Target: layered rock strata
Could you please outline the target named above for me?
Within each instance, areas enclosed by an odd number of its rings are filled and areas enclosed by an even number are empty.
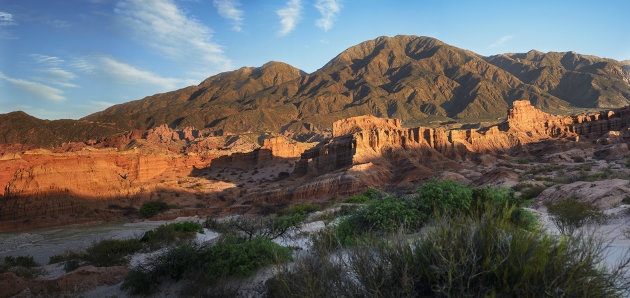
[[[381,119],[370,116],[362,116],[334,122],[334,137],[304,152],[296,165],[295,174],[302,175],[307,174],[318,175],[354,165],[361,164],[401,151],[422,150],[432,156],[441,155],[451,158],[464,157],[472,153],[505,152],[527,144],[550,139],[565,139],[569,141],[578,141],[580,137],[592,140],[612,134],[621,141],[627,136],[630,123],[630,107],[600,112],[569,116],[554,116],[538,110],[527,101],[515,101],[508,113],[507,120],[503,123],[488,128],[446,131],[438,128],[417,127],[413,128],[403,128],[397,119]]]

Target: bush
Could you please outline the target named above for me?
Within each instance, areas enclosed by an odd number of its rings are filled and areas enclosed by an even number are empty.
[[[145,232],[139,240],[149,247],[149,249],[155,249],[178,241],[192,239],[196,233],[204,233],[203,229],[201,224],[193,222],[178,222],[159,226],[156,229]]]
[[[355,195],[357,196],[352,196],[345,198],[343,202],[345,203],[349,203],[362,204],[367,202],[371,199],[369,197],[362,195]]]
[[[367,241],[337,254],[312,253],[300,256],[294,264],[285,266],[266,283],[269,297],[320,296],[363,297],[505,297],[546,297],[550,296],[585,297],[610,297],[621,296],[630,286],[623,269],[628,267],[627,261],[615,268],[611,268],[601,265],[606,253],[603,243],[591,237],[559,238],[547,235],[539,230],[527,231],[511,224],[514,208],[505,208],[499,217],[494,212],[461,216],[443,216],[436,219],[415,239],[394,236],[386,241]]]
[[[41,266],[33,260],[35,259],[31,256],[19,256],[15,257],[11,256],[5,256],[2,263],[0,263],[0,273],[11,272],[22,278],[31,279],[35,278],[40,275],[44,273],[44,270],[37,268],[35,268]]]
[[[173,248],[149,261],[147,265],[132,269],[126,278],[121,287],[134,295],[149,295],[156,289],[156,285],[165,277],[176,281],[186,276],[202,276],[205,283],[211,285],[224,278],[233,277],[246,277],[261,268],[270,265],[291,260],[291,252],[288,248],[280,246],[269,239],[255,238],[248,242],[242,238],[228,236],[221,239],[214,247],[202,247],[192,244],[187,244]]]
[[[435,181],[425,183],[418,188],[418,195],[417,199],[420,210],[426,214],[430,214],[436,212],[443,214],[457,213],[469,210],[472,200],[472,193],[471,189],[462,184],[452,180],[447,180]]]
[[[521,191],[521,200],[526,201],[531,200],[535,198],[543,191],[547,188],[546,186],[542,185],[531,185],[528,187]]]
[[[291,216],[297,214],[305,215],[316,211],[320,211],[321,207],[313,204],[309,204],[303,203],[305,204],[300,204],[288,207],[286,207],[277,211],[276,214],[279,216]]]
[[[87,248],[81,258],[88,264],[100,267],[121,265],[125,265],[129,262],[126,257],[130,254],[137,252],[142,249],[142,243],[137,239],[129,239],[127,240],[103,240]]]
[[[578,201],[573,198],[569,197],[567,198],[558,200],[557,202],[547,202],[545,205],[549,214],[551,215],[551,220],[561,233],[567,235],[573,235],[575,231],[584,225],[590,223],[598,223],[605,219],[605,214],[592,205],[588,203]]]
[[[212,218],[207,218],[204,223],[204,227],[219,233],[228,234],[244,237],[249,240],[256,238],[274,239],[285,236],[298,230],[301,226],[302,222],[306,219],[306,215],[302,213],[296,213],[290,216],[249,218],[241,217],[233,218],[220,222]]]
[[[367,189],[360,195],[351,196],[345,199],[344,198],[344,203],[353,203],[362,204],[367,202],[371,200],[375,200],[379,199],[383,197],[383,195],[379,190],[372,188],[368,188],[370,189]]]
[[[529,159],[523,158],[522,158],[518,160],[518,163],[521,164],[528,164],[530,163]]]
[[[419,226],[427,217],[418,210],[415,202],[402,199],[398,199],[390,196],[380,200],[369,203],[367,207],[358,215],[360,218],[358,223],[357,230],[393,231],[403,226],[409,228],[414,228]]]
[[[169,205],[162,201],[148,201],[150,202],[145,202],[141,207],[139,211],[139,214],[141,217],[148,218],[155,216],[157,214],[167,210],[171,208],[170,207]]]
[[[583,157],[579,156],[574,156],[573,158],[572,156],[572,160],[577,163],[578,162],[583,162],[586,160]]]

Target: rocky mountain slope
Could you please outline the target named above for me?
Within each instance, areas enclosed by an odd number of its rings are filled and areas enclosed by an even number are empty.
[[[495,122],[515,100],[528,100],[535,106],[549,112],[567,114],[577,108],[613,108],[627,105],[630,99],[630,67],[627,63],[569,52],[565,53],[542,53],[535,51],[519,54],[505,54],[487,57],[446,44],[434,38],[401,35],[393,37],[380,37],[348,48],[317,71],[309,74],[287,64],[279,62],[270,62],[258,68],[247,67],[213,76],[197,85],[114,106],[86,117],[79,121],[67,120],[50,121],[40,120],[21,113],[0,114],[0,143],[27,143],[50,146],[65,142],[95,139],[133,129],[147,130],[166,124],[170,128],[182,129],[192,127],[222,134],[256,132],[269,132],[280,133],[302,141],[331,128],[334,121],[360,115],[370,115],[400,119],[405,126],[431,125],[453,121],[462,123]]]
[[[487,57],[486,61],[508,71],[524,82],[533,85],[556,97],[566,99],[574,106],[588,108],[609,108],[627,105],[630,98],[630,69],[621,62],[610,59],[605,59],[593,56],[581,55],[574,52],[555,52],[543,53],[533,50],[527,53],[515,54],[505,54]]]
[[[619,107],[627,104],[630,97],[627,81],[628,73],[619,62],[571,53],[547,53],[508,54],[484,58],[478,54],[449,45],[433,38],[412,36],[378,37],[361,43],[342,52],[319,70],[308,75],[285,63],[271,62],[257,68],[243,68],[211,77],[198,85],[115,106],[83,118],[92,121],[117,123],[118,127],[144,129],[163,124],[180,128],[188,126],[233,132],[254,131],[268,131],[297,133],[314,129],[330,129],[335,120],[367,114],[401,119],[408,126],[435,120],[475,120],[500,118],[514,100],[530,100],[533,105],[548,111],[565,112],[574,107]]]
[[[96,123],[84,120],[56,120],[52,121],[39,119],[20,111],[6,114],[0,114],[0,144],[16,143],[25,144],[30,144],[49,147],[52,146],[58,146],[66,142],[88,141],[90,139],[98,139],[125,131],[116,127],[112,124],[100,123]]]

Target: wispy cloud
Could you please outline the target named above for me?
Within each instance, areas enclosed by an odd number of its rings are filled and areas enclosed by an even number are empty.
[[[64,62],[65,61],[57,57],[44,55],[38,54],[32,54],[30,55],[35,61],[35,62],[43,64],[58,65]]]
[[[7,12],[4,12],[0,11],[0,39],[17,39],[14,35],[9,32],[7,28],[10,26],[16,25],[16,23],[12,14]]]
[[[302,8],[301,0],[291,0],[287,2],[285,7],[278,10],[276,12],[280,19],[281,27],[279,34],[282,36],[286,35],[292,31],[293,31],[298,22],[301,20],[301,16]]]
[[[145,84],[157,87],[159,91],[167,91],[198,83],[195,80],[164,77],[152,72],[140,69],[132,65],[122,62],[110,57],[104,56],[94,56],[77,59],[72,65],[79,71],[99,76],[103,76],[118,83],[127,84]]]
[[[212,41],[212,30],[192,17],[187,15],[177,7],[173,0],[123,0],[116,5],[115,12],[120,18],[135,34],[137,39],[160,51],[173,59],[193,65],[205,64],[198,66],[208,69],[210,64],[216,72],[231,69],[231,62],[224,54],[223,48],[219,45]]]
[[[322,17],[316,20],[316,25],[325,31],[327,31],[332,28],[334,22],[341,9],[341,5],[339,0],[317,0],[314,6],[316,7],[322,16]]]
[[[241,4],[236,0],[214,0],[213,3],[217,10],[220,15],[225,18],[230,19],[234,22],[233,30],[240,32],[242,31],[243,13],[243,11],[237,8]]]
[[[4,73],[0,72],[0,79],[4,80],[12,84],[22,91],[45,100],[58,103],[64,102],[67,99],[62,95],[63,91],[59,89],[35,82],[22,79],[7,77]]]
[[[34,78],[39,81],[49,84],[52,84],[64,87],[79,87],[76,85],[69,82],[73,80],[78,77],[73,73],[69,71],[62,68],[61,67],[64,61],[64,60],[58,57],[51,56],[38,54],[32,54],[30,55],[38,66],[34,71],[42,75]]]
[[[513,37],[512,35],[507,35],[500,38],[500,39],[489,45],[489,47],[495,48],[493,47],[499,47],[503,45],[506,42],[514,38]]]
[[[6,26],[15,25],[15,22],[12,14],[5,12],[1,12],[0,10],[0,26]]]

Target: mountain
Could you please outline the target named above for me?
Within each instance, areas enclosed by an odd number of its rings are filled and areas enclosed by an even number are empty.
[[[550,113],[567,113],[577,108],[606,108],[624,106],[630,101],[630,67],[618,61],[573,53],[544,53],[533,51],[520,54],[505,54],[487,57],[449,45],[433,38],[400,35],[393,37],[380,37],[348,48],[317,71],[308,74],[290,65],[279,62],[270,62],[258,68],[246,67],[212,76],[197,85],[117,105],[83,118],[84,123],[107,123],[108,127],[123,130],[152,128],[165,124],[172,128],[194,127],[200,129],[238,133],[270,131],[294,136],[329,129],[335,120],[369,114],[377,116],[401,119],[406,126],[425,125],[433,121],[480,122],[505,117],[505,111],[516,100],[528,100],[536,107]]]
[[[50,121],[36,118],[20,111],[4,114],[0,114],[0,143],[12,143],[33,144],[48,147],[60,145],[65,142],[80,141],[103,138],[118,133],[122,132],[122,130],[110,125],[82,120],[73,120],[67,119]]]
[[[537,87],[552,95],[567,101],[573,106],[587,108],[609,108],[627,105],[630,100],[630,69],[623,62],[591,56],[578,54],[574,52],[555,52],[543,53],[533,50],[527,53],[513,54],[503,54],[485,58],[490,63],[508,71],[524,82]]]
[[[334,120],[366,114],[399,118],[405,123],[412,124],[430,119],[446,120],[457,119],[491,119],[502,116],[512,101],[519,99],[529,99],[537,106],[551,110],[561,110],[568,106],[567,102],[522,81],[508,72],[487,62],[475,53],[451,46],[433,38],[412,36],[379,37],[379,38],[361,43],[346,50],[314,73],[306,74],[286,64],[271,61],[260,68],[243,68],[211,77],[198,85],[167,93],[155,95],[138,101],[114,106],[104,111],[88,116],[86,120],[117,123],[126,128],[147,129],[163,123],[173,127],[191,126],[236,132],[270,130],[280,132],[285,130],[298,131],[306,126],[330,128]]]

